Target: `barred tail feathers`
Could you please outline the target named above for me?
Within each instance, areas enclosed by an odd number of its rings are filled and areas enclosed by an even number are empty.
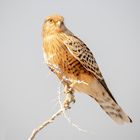
[[[128,123],[132,122],[132,121],[126,114],[118,104],[114,98],[111,94],[112,93],[108,93],[102,85],[95,79],[93,83],[92,84],[93,91],[92,88],[89,94],[92,97],[98,102],[101,107],[107,114],[108,115],[117,123],[119,124]]]

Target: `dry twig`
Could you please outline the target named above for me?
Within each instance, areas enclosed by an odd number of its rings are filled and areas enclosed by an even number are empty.
[[[54,122],[54,120],[68,109],[70,109],[70,105],[73,101],[73,97],[71,96],[67,97],[66,97],[64,105],[52,116],[49,118],[51,119],[49,119],[39,126],[38,128],[34,129],[31,135],[28,139],[29,140],[33,140],[37,134],[39,132],[44,128],[48,126],[50,123]]]

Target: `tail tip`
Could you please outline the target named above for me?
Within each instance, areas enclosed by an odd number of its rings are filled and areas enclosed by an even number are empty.
[[[133,122],[132,119],[128,116],[130,124],[131,123]]]

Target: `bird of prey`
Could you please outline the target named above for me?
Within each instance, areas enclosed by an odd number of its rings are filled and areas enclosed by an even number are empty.
[[[82,92],[88,95],[97,101],[97,102],[104,111],[116,122],[120,124],[132,122],[132,121],[122,109],[118,104],[117,102],[111,93],[103,77],[97,64],[93,54],[84,42],[77,37],[65,26],[63,17],[58,15],[51,15],[53,16],[48,16],[45,20],[43,24],[42,32],[43,40],[43,52],[45,61],[48,65],[49,67],[57,76],[63,82],[64,86],[67,84],[72,87],[74,91]],[[63,80],[64,76],[66,78],[64,79],[69,79],[67,83]],[[76,82],[73,84],[72,80],[73,81],[82,81],[80,82]]]

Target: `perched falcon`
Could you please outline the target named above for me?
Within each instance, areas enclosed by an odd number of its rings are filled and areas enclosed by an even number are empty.
[[[96,100],[103,110],[116,122],[120,124],[125,123],[132,122],[132,121],[126,114],[118,104],[116,100],[114,98],[107,86],[103,77],[101,73],[94,57],[93,54],[83,41],[82,41],[77,37],[65,26],[63,17],[58,15],[52,15],[54,16],[49,16],[45,19],[42,30],[43,42],[43,52],[45,61],[53,72],[56,74],[61,81],[64,81],[64,76],[69,81],[68,83],[70,87],[73,82],[71,81],[83,81],[81,82],[75,82],[72,87],[74,91],[82,92],[85,93]],[[66,82],[63,82],[64,86],[65,86]]]

